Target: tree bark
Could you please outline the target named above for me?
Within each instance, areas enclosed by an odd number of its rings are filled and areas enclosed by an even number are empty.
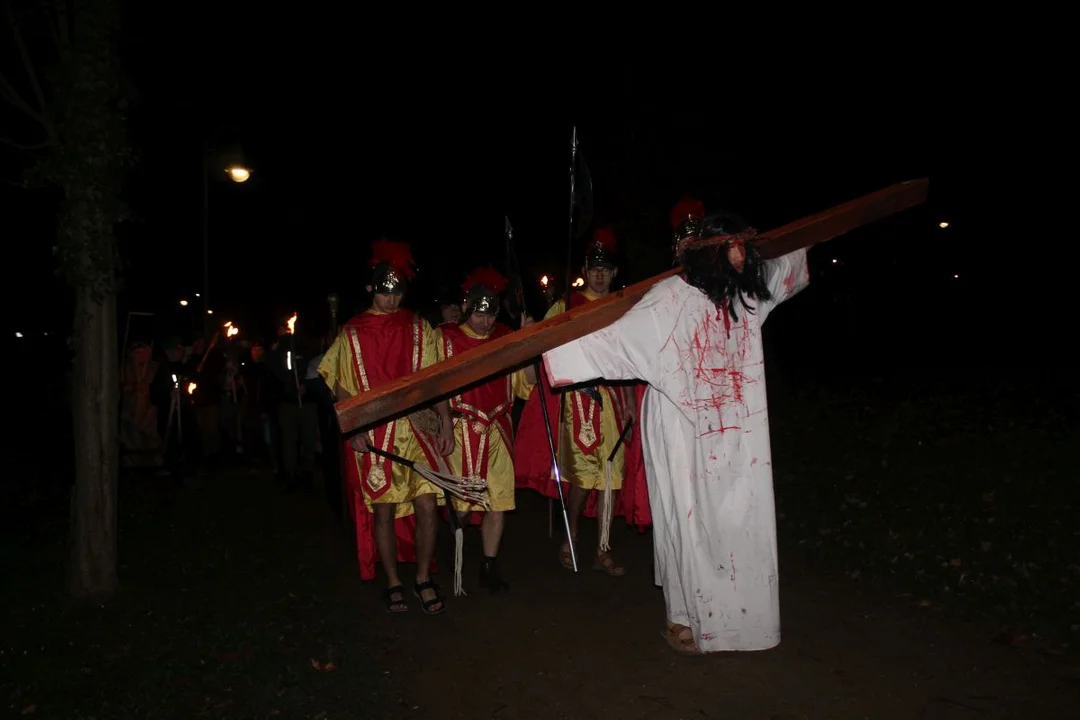
[[[116,297],[111,292],[98,299],[89,287],[77,291],[74,336],[77,344],[73,378],[73,410],[75,453],[75,480],[71,502],[71,553],[68,570],[68,592],[76,600],[106,600],[118,590],[117,561],[118,429],[119,408]]]
[[[127,133],[128,111],[132,97],[126,84],[119,53],[122,0],[89,0],[77,3],[36,3],[36,12],[16,16],[9,6],[7,16],[33,97],[31,102],[16,93],[13,85],[0,76],[0,95],[40,125],[48,139],[48,149],[29,174],[38,181],[63,191],[58,220],[58,254],[63,274],[77,294],[73,336],[75,353],[72,390],[75,455],[75,482],[70,504],[70,557],[67,572],[68,592],[76,599],[106,600],[117,591],[117,524],[119,404],[116,285],[118,268],[116,225],[124,219],[123,189],[134,158]],[[51,54],[43,43],[31,46],[41,54],[33,57],[23,37],[53,37],[57,42]],[[48,86],[38,80],[49,77]]]

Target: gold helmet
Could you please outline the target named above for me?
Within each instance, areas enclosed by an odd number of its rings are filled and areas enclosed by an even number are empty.
[[[672,209],[670,219],[673,230],[672,247],[674,258],[674,262],[678,262],[679,249],[682,242],[690,238],[696,238],[700,231],[701,221],[705,215],[703,203],[699,200],[685,195]]]
[[[462,286],[465,295],[463,305],[463,314],[466,318],[474,312],[495,315],[499,315],[501,293],[508,287],[508,280],[492,266],[488,265],[476,269],[468,275]]]
[[[371,285],[374,293],[385,294],[400,294],[404,292],[409,279],[415,277],[414,263],[408,243],[391,241],[383,238],[373,243],[370,264],[372,268]]]

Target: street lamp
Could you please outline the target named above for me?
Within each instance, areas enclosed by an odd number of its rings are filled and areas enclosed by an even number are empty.
[[[238,183],[244,183],[250,178],[251,172],[248,168],[241,166],[229,166],[225,171],[232,181]]]
[[[242,154],[237,150],[232,150],[225,154],[215,151],[208,140],[204,145],[203,154],[203,189],[202,226],[203,242],[203,283],[202,292],[195,295],[202,300],[202,306],[206,316],[213,315],[209,303],[209,235],[208,230],[209,208],[209,186],[212,165],[217,165],[217,161],[225,159],[225,176],[236,183],[243,183],[250,179],[252,170],[242,159]],[[211,324],[207,316],[204,331],[208,336]]]

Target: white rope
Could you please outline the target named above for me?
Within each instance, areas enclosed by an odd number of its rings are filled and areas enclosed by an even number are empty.
[[[612,468],[612,463],[609,459],[605,464],[605,488],[603,494],[600,521],[600,531],[599,548],[601,552],[605,552],[610,551],[610,534],[613,511],[612,497],[613,493]]]
[[[490,510],[490,503],[486,495],[487,487],[486,480],[464,478],[438,472],[417,463],[413,469],[431,483],[447,491],[456,497],[468,503],[482,506],[486,510]]]
[[[467,595],[463,588],[462,578],[463,558],[463,529],[459,527],[454,531],[455,537],[455,558],[454,581],[454,596],[460,596]],[[449,512],[456,512],[455,508],[451,507]]]

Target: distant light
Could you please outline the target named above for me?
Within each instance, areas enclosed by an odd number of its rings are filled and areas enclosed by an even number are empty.
[[[208,315],[212,315],[213,314],[213,310],[211,309],[207,309],[207,311],[206,311]]]
[[[246,182],[251,177],[251,171],[245,167],[239,166],[231,166],[225,170],[231,180],[238,183]]]
[[[180,306],[184,307],[188,306],[188,301],[183,299],[179,301]]]
[[[832,262],[833,264],[837,264],[838,263],[838,259],[834,258],[833,257]]]
[[[198,298],[202,297],[201,296],[200,293],[195,293],[194,296]]]
[[[574,280],[574,281],[572,285],[574,287],[580,287],[584,286],[585,282],[583,278],[579,277]]]
[[[547,275],[543,275],[540,281],[543,287],[547,287],[549,283],[549,279]]]
[[[18,338],[22,338],[25,336],[20,332],[16,332],[15,335]]]
[[[945,228],[949,227],[949,223],[944,221],[943,221],[939,223],[939,227],[941,228]]]
[[[958,279],[959,278],[959,274],[954,274],[954,279]]]

